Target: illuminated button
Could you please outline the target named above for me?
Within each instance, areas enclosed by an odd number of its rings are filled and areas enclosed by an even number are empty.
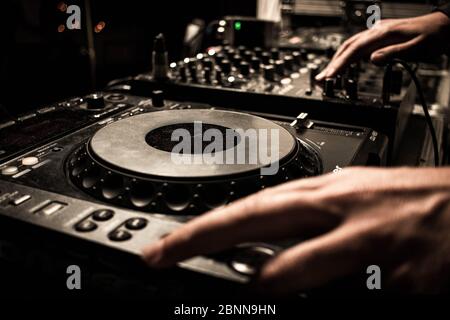
[[[124,230],[115,230],[108,235],[109,239],[113,241],[124,241],[128,240],[132,237],[131,233],[128,232]]]
[[[4,168],[3,168],[1,172],[3,176],[4,175],[13,175],[17,173],[18,172],[18,168],[15,166],[8,166]]]
[[[240,249],[231,261],[230,266],[237,272],[245,275],[252,276],[258,273],[261,267],[264,263],[275,255],[275,251],[269,248],[265,247],[258,246],[256,247],[252,247]]]
[[[134,218],[127,220],[126,225],[125,223],[126,228],[130,229],[131,230],[139,230],[145,228],[147,224],[147,220],[143,218]]]
[[[22,159],[22,164],[26,166],[31,166],[36,165],[39,161],[40,160],[36,157],[27,157]]]
[[[112,210],[106,209],[99,209],[101,210],[96,210],[92,215],[93,219],[97,221],[106,221],[110,219],[114,216],[114,212]]]
[[[75,226],[75,230],[79,232],[89,232],[94,230],[97,228],[97,224],[89,220],[85,220],[81,222],[80,222]]]
[[[24,195],[20,197],[13,200],[12,203],[13,205],[18,206],[27,201],[31,199],[31,195]]]
[[[62,203],[58,202],[52,202],[48,204],[45,207],[40,210],[41,213],[47,216],[49,216],[59,211],[64,208],[67,204]]]

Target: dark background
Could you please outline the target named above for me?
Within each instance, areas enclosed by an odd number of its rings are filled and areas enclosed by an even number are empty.
[[[1,37],[0,64],[0,103],[3,107],[0,111],[0,122],[5,113],[14,114],[22,113],[29,109],[72,96],[84,94],[94,89],[90,79],[89,58],[87,54],[87,41],[84,16],[85,0],[65,0],[68,5],[75,4],[81,7],[81,30],[68,30],[58,33],[58,25],[65,25],[69,14],[59,11],[57,7],[61,1],[47,0],[7,0],[2,2],[0,13],[0,33]],[[256,0],[237,1],[233,0],[195,1],[177,1],[133,0],[121,1],[91,0],[93,26],[103,20],[106,25],[102,32],[93,34],[97,56],[97,74],[96,89],[101,89],[109,80],[134,74],[150,69],[153,36],[161,32],[165,34],[171,60],[179,58],[186,25],[195,18],[199,17],[208,22],[226,14],[255,15]]]

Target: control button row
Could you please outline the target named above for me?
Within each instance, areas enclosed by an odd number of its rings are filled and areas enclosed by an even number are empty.
[[[132,233],[127,230],[131,230],[135,231],[144,229],[147,225],[148,222],[147,219],[141,218],[131,218],[127,220],[126,219],[125,223],[120,226],[115,230],[108,234],[108,238],[112,241],[114,241],[119,242],[128,240],[132,238]],[[125,226],[126,230],[121,226]]]

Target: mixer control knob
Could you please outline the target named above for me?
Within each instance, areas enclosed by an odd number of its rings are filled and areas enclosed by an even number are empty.
[[[272,48],[270,51],[271,57],[273,60],[277,60],[280,59],[280,53],[278,49],[276,48]]]
[[[211,70],[210,68],[206,68],[205,66],[204,71],[204,80],[208,83],[212,82],[211,81]]]
[[[256,57],[261,58],[262,56],[263,51],[262,48],[258,47],[255,47],[254,50],[253,50]]]
[[[300,54],[301,58],[303,61],[307,61],[308,59],[308,53],[305,49],[301,49]]]
[[[233,49],[229,49],[226,53],[226,55],[228,58],[229,59],[235,55],[236,54],[238,53]]]
[[[347,79],[347,81],[345,83],[345,88],[347,96],[349,99],[356,100],[358,99],[358,86],[356,81],[352,79]]]
[[[268,66],[264,66],[263,73],[264,79],[268,80],[269,81],[274,81],[275,77],[275,69],[273,65],[266,65]]]
[[[178,70],[181,80],[181,81],[186,82],[187,80],[187,73],[186,68],[184,64],[180,65]]]
[[[85,97],[85,100],[87,104],[87,108],[90,109],[102,109],[106,107],[103,95],[100,93],[93,93],[95,94],[91,94]]]
[[[253,56],[253,53],[251,51],[247,50],[243,53],[242,54],[243,58],[248,62],[250,62]]]
[[[237,66],[239,65],[242,60],[242,57],[239,55],[237,54],[233,56],[232,59],[234,65]]]
[[[280,76],[284,76],[284,70],[285,72],[284,68],[285,70],[284,61],[282,60],[279,60],[275,61],[275,69],[276,73]]]
[[[240,47],[239,45],[237,49],[239,53],[239,54],[243,55],[242,54],[248,49],[244,46],[242,44]]]
[[[261,60],[257,57],[252,57],[251,62],[252,69],[256,72],[259,72],[260,70]]]
[[[215,55],[215,61],[217,65],[219,65],[223,62],[222,61],[226,59],[225,55],[223,53],[219,53]]]
[[[309,64],[308,66],[310,78],[310,83],[313,84],[316,82],[315,78],[319,72],[319,67],[315,64]]]
[[[224,59],[221,63],[221,69],[224,74],[229,74],[231,71],[231,63],[228,59]]]
[[[359,73],[359,69],[358,64],[354,63],[348,67],[348,77],[351,79],[357,79]]]
[[[267,52],[263,52],[261,55],[262,63],[266,65],[270,64],[271,58],[271,54]]]
[[[204,67],[207,68],[212,69],[213,63],[211,59],[209,58],[204,58],[202,62]]]
[[[327,97],[334,97],[334,79],[330,78],[329,78],[325,80],[324,89],[324,95]]]
[[[164,95],[163,91],[159,90],[154,90],[152,93],[152,105],[159,108],[164,107],[165,103],[164,99]]]
[[[239,66],[240,72],[240,73],[245,77],[249,76],[250,72],[250,66],[248,62],[244,61],[242,61]]]
[[[285,55],[284,60],[285,68],[290,71],[293,71],[294,69],[294,60],[292,56],[290,55],[286,56]]]
[[[222,83],[223,79],[223,75],[220,67],[216,67],[215,74],[216,81],[220,84]]]
[[[191,58],[190,60],[189,58],[188,64],[188,68],[191,69],[196,69],[197,67],[197,59],[193,58]]]
[[[294,51],[292,54],[292,55],[294,62],[297,66],[301,66],[302,64],[302,60],[301,53],[298,51]]]

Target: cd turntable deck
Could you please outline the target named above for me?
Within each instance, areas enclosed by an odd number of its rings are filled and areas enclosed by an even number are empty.
[[[85,245],[92,246],[95,255],[105,251],[139,257],[143,246],[158,239],[194,216],[262,189],[285,181],[337,171],[347,166],[358,165],[383,165],[386,157],[387,138],[374,131],[366,128],[307,120],[304,114],[297,118],[260,114],[252,114],[214,108],[208,105],[157,100],[125,95],[110,92],[98,95],[103,100],[89,109],[84,106],[85,97],[74,99],[79,102],[71,105],[66,102],[47,107],[48,111],[5,126],[0,131],[3,153],[0,163],[0,218],[5,222],[12,222],[28,228],[33,228],[75,242],[85,255]],[[277,157],[264,162],[250,147],[243,148],[248,157],[257,160],[253,163],[233,164],[216,162],[184,165],[173,164],[170,156],[174,146],[171,136],[179,128],[185,133],[193,133],[193,144],[196,136],[214,132],[226,140],[228,134],[233,134],[232,144],[218,143],[212,153],[216,156],[238,149],[245,140],[260,142],[260,136],[242,136],[240,129],[277,130],[279,145]],[[255,252],[250,252],[239,249],[225,261],[214,257],[197,257],[181,263],[182,269],[240,283],[248,281],[251,274],[233,264],[232,259],[243,259],[250,265]],[[52,126],[60,126],[59,118],[67,112],[78,114],[77,121],[57,130]],[[40,118],[48,124],[47,135],[40,131],[39,140],[33,139],[33,126]],[[200,152],[183,153],[183,157],[194,160],[205,154],[209,144],[199,144]],[[273,165],[275,160],[279,166],[274,175],[263,175],[261,170]],[[18,141],[23,142],[20,151],[12,145]],[[31,136],[25,138],[21,135],[24,127]],[[199,132],[195,132],[198,121],[203,125]]]

